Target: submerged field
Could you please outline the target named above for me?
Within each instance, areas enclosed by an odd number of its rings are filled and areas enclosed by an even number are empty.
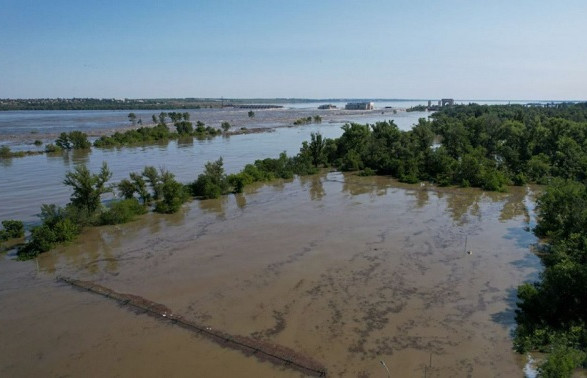
[[[162,304],[191,319],[232,334],[255,337],[292,348],[325,364],[330,376],[386,376],[379,360],[383,360],[395,376],[520,376],[526,359],[512,351],[510,333],[514,324],[515,288],[522,282],[535,278],[540,264],[528,247],[536,241],[528,228],[532,225],[534,191],[530,188],[510,188],[509,193],[485,193],[476,189],[451,189],[399,184],[391,179],[329,173],[261,186],[248,186],[244,194],[193,202],[178,214],[165,216],[150,214],[130,224],[89,229],[74,243],[40,256],[35,263],[0,262],[0,321],[4,342],[0,348],[0,376],[124,375],[155,376],[299,376],[296,372],[262,363],[171,325],[127,311],[108,300],[54,282],[58,274],[93,281],[118,291],[139,295]]]

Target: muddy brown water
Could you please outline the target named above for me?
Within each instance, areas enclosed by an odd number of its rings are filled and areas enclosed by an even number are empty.
[[[177,215],[148,215],[130,224],[91,229],[71,245],[59,248],[31,262],[0,261],[0,330],[0,376],[194,376],[217,377],[297,376],[301,374],[229,350],[180,328],[143,315],[134,314],[110,301],[54,281],[57,274],[92,281],[117,291],[139,295],[162,304],[191,319],[227,333],[253,337],[283,345],[318,360],[327,367],[329,376],[354,377],[386,377],[382,359],[394,376],[411,377],[498,377],[521,376],[526,357],[513,353],[510,332],[514,325],[515,287],[526,280],[535,279],[540,263],[528,248],[535,240],[527,228],[532,225],[534,191],[530,188],[510,188],[509,193],[484,193],[476,189],[452,189],[400,184],[386,177],[359,177],[335,172],[249,188],[244,194],[191,203]]]

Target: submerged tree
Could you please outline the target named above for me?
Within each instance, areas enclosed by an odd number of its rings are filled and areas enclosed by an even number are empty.
[[[71,196],[71,204],[77,208],[86,210],[90,214],[94,213],[100,205],[101,199],[101,195],[111,191],[106,185],[107,181],[111,178],[112,174],[105,161],[98,174],[92,174],[89,170],[86,165],[77,166],[74,171],[68,172],[63,183],[73,188],[73,192]]]

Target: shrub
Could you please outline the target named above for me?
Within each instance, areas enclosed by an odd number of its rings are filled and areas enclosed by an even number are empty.
[[[161,187],[163,199],[156,204],[155,211],[161,213],[174,213],[178,211],[183,203],[187,201],[189,197],[188,190],[185,186],[174,179],[173,175],[167,172],[162,172],[162,187]]]
[[[41,146],[43,144],[42,141],[37,139],[38,140],[35,140],[33,144],[36,146]]]
[[[190,188],[193,195],[201,197],[205,199],[208,198],[218,198],[219,196],[228,192],[229,187],[223,167],[223,161],[221,157],[217,161],[206,163],[204,173],[200,174],[195,182],[191,184]]]
[[[20,238],[24,237],[24,225],[22,221],[14,220],[6,220],[1,222],[4,229],[0,232],[0,240],[5,240],[13,238]]]
[[[108,209],[100,214],[100,224],[107,225],[122,224],[133,220],[138,215],[146,214],[146,210],[145,206],[141,205],[137,199],[132,198],[111,203]]]
[[[87,134],[77,130],[69,133],[69,134],[64,132],[56,139],[55,144],[60,148],[65,150],[78,149],[87,149],[91,147],[91,143],[87,140]]]
[[[376,172],[370,168],[368,167],[366,167],[366,168],[359,172],[359,176],[372,176],[376,174]]]
[[[586,357],[585,352],[560,344],[556,344],[550,352],[545,362],[539,366],[540,377],[549,378],[571,377],[573,370],[577,367],[579,367]]]
[[[50,143],[45,146],[45,152],[50,153],[57,153],[62,151],[62,148],[57,145]]]
[[[0,158],[8,158],[12,157],[12,153],[10,147],[6,146],[1,146],[0,149]]]

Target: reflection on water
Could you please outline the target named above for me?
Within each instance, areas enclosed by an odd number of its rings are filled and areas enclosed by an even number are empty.
[[[216,214],[220,217],[224,217],[225,213],[224,209],[230,197],[228,196],[222,196],[217,199],[209,199],[197,201],[199,206],[203,211]]]
[[[244,194],[240,193],[236,194],[235,195],[235,200],[238,207],[238,208],[242,210],[245,209],[245,208],[247,204],[246,196]]]
[[[12,163],[13,158],[0,158],[0,166],[5,167],[9,167],[13,164]]]
[[[324,188],[322,182],[322,176],[318,175],[312,175],[310,176],[306,176],[300,177],[300,183],[303,189],[309,189],[310,199],[313,201],[318,201],[322,199],[325,194]]]

